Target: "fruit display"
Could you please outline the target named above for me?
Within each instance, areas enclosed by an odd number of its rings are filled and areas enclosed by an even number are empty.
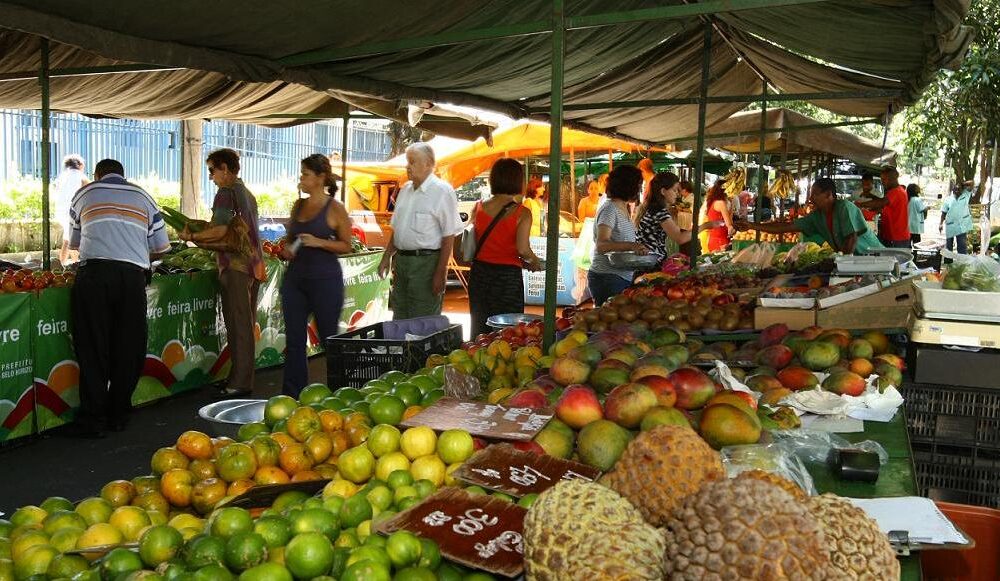
[[[787,243],[795,243],[799,241],[799,233],[787,233],[779,234],[759,232],[760,242]],[[747,230],[734,233],[732,241],[757,241],[758,232],[753,230]],[[764,222],[768,224],[773,222]]]
[[[828,284],[825,278],[817,275],[806,277],[796,277],[788,280],[787,284],[783,282],[767,288],[761,296],[768,298],[791,299],[823,299],[877,284],[877,280],[870,276],[857,276],[850,280],[832,285]]]
[[[163,256],[155,272],[162,274],[173,274],[181,272],[189,272],[205,270],[213,270],[217,268],[216,252],[195,247],[188,247],[184,245],[180,245],[175,249]]]
[[[577,312],[573,318],[573,328],[585,332],[599,332],[620,326],[628,326],[655,331],[666,328],[675,328],[684,332],[722,332],[753,328],[751,304],[739,302],[736,295],[714,288],[709,284],[702,286],[694,280],[677,282],[667,287],[656,287],[630,295],[618,295],[600,308]]]
[[[798,187],[792,174],[787,170],[777,170],[776,175],[767,192],[768,197],[781,199],[798,198]]]
[[[723,187],[728,198],[733,198],[738,196],[746,189],[747,171],[744,166],[734,166],[724,177],[725,182]]]
[[[900,567],[894,550],[884,534],[864,512],[843,498],[829,493],[807,499],[806,506],[811,515],[819,521],[829,555],[830,579],[834,575],[848,579],[898,579]]]
[[[981,292],[1000,292],[1000,266],[993,258],[976,256],[952,263],[945,268],[943,273],[942,288],[946,290],[957,290]]]
[[[71,271],[59,271],[43,270],[17,269],[7,268],[0,276],[0,294],[8,294],[38,290],[53,287],[57,288],[61,287],[72,286],[75,280],[75,273]]]
[[[278,240],[273,242],[269,240],[262,241],[262,250],[265,255],[276,258],[283,259],[281,255],[287,244],[287,239],[283,237]],[[351,253],[367,252],[368,248],[356,234],[351,237]]]

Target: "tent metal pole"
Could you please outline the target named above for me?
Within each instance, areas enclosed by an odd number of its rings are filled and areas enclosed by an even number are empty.
[[[903,96],[901,90],[885,89],[887,90],[872,90],[829,92],[785,93],[765,95],[715,95],[707,98],[707,102],[711,104],[726,103],[750,103],[759,102],[765,99],[771,102],[806,101],[819,100],[847,100],[873,98],[890,98]],[[577,111],[603,109],[638,108],[643,108],[688,105],[694,105],[700,102],[700,97],[681,97],[681,98],[608,102],[574,103],[565,105],[565,111]],[[527,113],[547,113],[547,109],[543,107],[533,107],[527,109]]]
[[[369,43],[343,48],[308,51],[278,59],[279,63],[287,67],[299,67],[331,62],[343,59],[467,43],[549,33],[564,34],[566,30],[570,30],[663,20],[682,20],[700,16],[768,8],[823,3],[831,0],[704,0],[695,4],[685,5],[667,5],[658,7],[562,18],[563,27],[556,27],[552,21],[537,21],[507,25],[446,32],[433,35],[396,39],[390,41]]]
[[[40,146],[42,179],[42,261],[43,269],[49,270],[51,266],[50,198],[51,156],[50,129],[51,118],[49,65],[50,47],[48,39],[41,38],[41,66],[38,78],[41,88],[41,142]]]
[[[704,167],[705,149],[705,137],[707,110],[707,99],[710,80],[712,37],[713,30],[710,24],[704,24],[704,39],[700,91],[700,101],[698,111],[698,131],[696,153],[696,165],[694,189],[694,200],[692,210],[692,236],[689,245],[689,254],[692,268],[696,268],[698,256],[700,252],[698,236],[699,226],[699,216],[703,194],[705,171]]]
[[[804,131],[879,123],[879,119],[869,118],[864,119],[832,123],[810,124],[767,129],[764,133],[768,134],[790,132]],[[717,139],[758,136],[761,132],[760,129],[755,131],[731,132],[705,135],[705,139]],[[688,136],[683,138],[673,139],[663,142],[665,144],[683,144],[696,139],[696,136]]]
[[[341,200],[346,206],[347,202],[347,172],[348,142],[348,135],[350,124],[350,110],[342,117],[343,122],[341,146],[341,179],[342,183],[341,194]]]
[[[767,100],[768,84],[766,79],[762,79],[762,95],[764,99],[761,103],[761,115],[760,122],[761,131],[759,139],[758,170],[758,189],[757,200],[754,211],[754,222],[761,222],[762,206],[763,199],[766,195],[766,186],[767,182],[764,167],[764,160],[766,148],[767,112]],[[760,231],[756,230],[755,238],[757,243],[760,241]]]
[[[185,70],[181,68],[146,64],[118,65],[49,69],[49,78],[62,77],[132,73],[161,72]],[[37,79],[39,74],[35,71],[20,71],[0,74],[0,82],[23,81]]]
[[[575,161],[575,152],[573,148],[571,148],[569,153],[570,169],[570,192],[571,196],[570,201],[570,213],[575,215],[577,210],[577,199]]]
[[[544,298],[544,327],[543,343],[546,353],[555,340],[555,328],[559,247],[561,159],[562,140],[564,67],[565,53],[565,26],[564,0],[552,0],[551,24],[553,31],[551,42],[552,54],[550,100],[550,160],[549,177],[550,193],[548,203],[548,209]]]

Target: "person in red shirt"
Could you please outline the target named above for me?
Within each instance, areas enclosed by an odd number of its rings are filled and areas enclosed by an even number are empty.
[[[910,238],[908,214],[908,196],[904,187],[898,183],[899,174],[895,167],[887,166],[881,171],[881,179],[885,193],[883,198],[857,204],[862,209],[876,210],[880,212],[879,230],[879,239],[887,247],[910,248]]]

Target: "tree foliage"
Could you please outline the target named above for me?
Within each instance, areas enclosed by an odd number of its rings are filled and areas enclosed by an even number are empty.
[[[1000,136],[1000,18],[1000,0],[974,0],[965,23],[976,28],[976,38],[960,68],[955,71],[941,71],[916,104],[906,110],[902,127],[903,133],[904,156],[912,165],[931,163],[939,151],[944,151],[946,163],[953,172],[956,181],[985,177],[991,153],[989,143]]]

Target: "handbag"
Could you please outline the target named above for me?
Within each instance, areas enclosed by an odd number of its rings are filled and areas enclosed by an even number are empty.
[[[515,206],[516,202],[510,202],[502,208],[490,223],[482,236],[477,240],[474,226],[475,220],[475,216],[481,207],[481,203],[478,203],[472,215],[472,222],[466,226],[460,234],[460,239],[458,245],[459,255],[455,258],[463,263],[467,264],[473,262],[478,255],[480,249],[488,238],[494,228],[511,207]]]
[[[246,256],[250,256],[252,252],[249,233],[249,226],[243,215],[240,201],[234,190],[233,194],[235,206],[234,215],[228,224],[227,232],[220,239],[213,241],[204,241],[196,243],[199,247],[209,250]]]

